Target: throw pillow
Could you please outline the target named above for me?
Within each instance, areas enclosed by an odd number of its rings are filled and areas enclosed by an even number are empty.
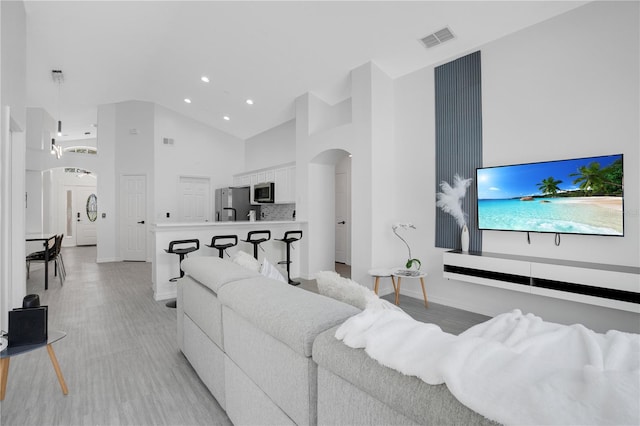
[[[317,283],[320,294],[342,301],[358,308],[364,310],[370,301],[374,301],[379,298],[374,292],[350,279],[342,277],[334,271],[322,271],[317,273],[316,278]]]
[[[233,256],[232,261],[235,263],[246,268],[256,272],[260,272],[261,266],[259,262],[254,257],[247,253],[243,251],[239,251]]]
[[[283,282],[287,283],[286,279],[282,275],[277,269],[277,268],[267,261],[265,257],[260,272],[263,276]]]

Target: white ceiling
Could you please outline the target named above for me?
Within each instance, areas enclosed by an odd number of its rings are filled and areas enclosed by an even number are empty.
[[[349,96],[349,71],[371,60],[393,78],[454,57],[500,37],[585,4],[585,1],[411,1],[405,2],[363,1],[345,2],[318,1],[253,2],[237,1],[27,1],[27,89],[29,106],[43,107],[63,122],[65,139],[84,139],[87,131],[96,132],[90,125],[97,122],[97,105],[130,100],[154,102],[244,139],[293,118],[295,98],[309,90],[332,104]],[[453,40],[427,51],[417,40],[448,25],[457,37]],[[51,78],[51,69],[61,69],[65,76],[58,103],[58,86]],[[211,83],[200,82],[201,75],[210,76]],[[245,103],[247,97],[256,101],[252,107]],[[182,100],[187,97],[193,100],[190,105]],[[232,119],[223,121],[224,114]]]

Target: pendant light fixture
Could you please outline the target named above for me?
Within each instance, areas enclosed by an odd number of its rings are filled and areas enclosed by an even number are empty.
[[[57,159],[60,159],[62,155],[62,148],[60,145],[56,145],[56,143],[55,138],[52,138],[51,141],[51,154],[56,156]]]
[[[57,130],[57,134],[59,137],[62,136],[62,124],[60,115],[60,97],[61,85],[64,81],[64,76],[62,70],[52,70],[52,78],[54,82],[58,85],[58,94],[57,98],[58,106],[57,104],[58,113]]]

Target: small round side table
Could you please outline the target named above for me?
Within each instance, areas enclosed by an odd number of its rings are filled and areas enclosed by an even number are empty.
[[[394,291],[397,295],[396,285],[392,270],[388,269],[384,269],[380,268],[381,269],[369,269],[368,274],[375,278],[374,283],[374,292],[377,296],[379,287],[379,282],[380,278],[384,278],[388,277],[391,278]]]
[[[425,307],[428,308],[428,302],[424,282],[424,277],[427,276],[427,273],[422,271],[415,271],[418,273],[414,275],[406,273],[406,269],[400,268],[394,268],[392,271],[392,280],[394,276],[397,279],[395,304],[399,306],[399,297],[401,285],[401,278],[407,278],[420,279],[424,300]]]

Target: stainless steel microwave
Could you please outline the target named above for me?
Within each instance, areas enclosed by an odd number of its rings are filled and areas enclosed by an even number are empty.
[[[259,203],[274,203],[275,195],[275,186],[273,182],[265,182],[254,185],[254,202]]]

